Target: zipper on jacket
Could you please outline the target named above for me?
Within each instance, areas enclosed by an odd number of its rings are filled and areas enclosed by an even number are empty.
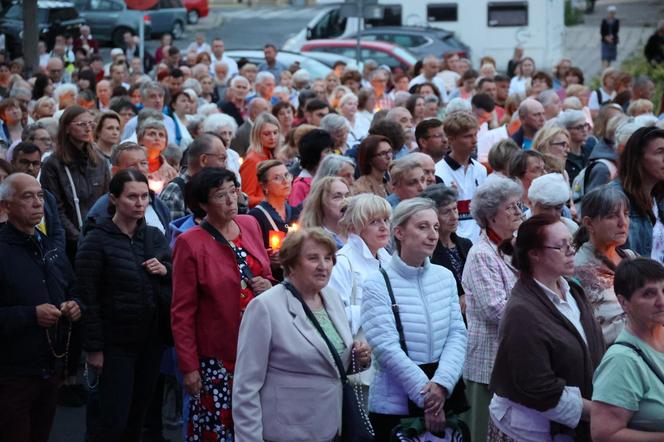
[[[426,363],[432,362],[433,356],[433,341],[431,319],[430,313],[427,307],[426,298],[422,286],[422,276],[423,270],[418,270],[418,275],[417,279],[418,283],[418,289],[422,302],[422,306],[424,311],[427,324],[428,338],[428,359]]]

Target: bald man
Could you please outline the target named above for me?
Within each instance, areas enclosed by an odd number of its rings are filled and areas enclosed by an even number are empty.
[[[521,123],[521,128],[512,135],[512,139],[521,147],[526,150],[531,148],[532,141],[537,131],[543,127],[545,120],[545,111],[543,105],[535,99],[527,98],[519,104],[518,113]]]
[[[6,357],[0,358],[0,441],[47,441],[57,404],[57,393],[66,372],[65,363],[76,363],[78,357],[69,347],[72,323],[82,318],[79,304],[71,298],[74,276],[65,253],[35,227],[44,216],[44,194],[40,184],[34,177],[23,173],[14,173],[0,184],[0,206],[7,213],[8,222],[0,231],[0,335]],[[54,354],[66,354],[65,359],[55,359]]]

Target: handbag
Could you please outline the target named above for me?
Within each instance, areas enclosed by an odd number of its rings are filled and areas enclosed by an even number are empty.
[[[374,442],[374,432],[368,416],[364,409],[361,394],[360,386],[351,384],[346,373],[342,362],[338,353],[331,342],[328,338],[311,310],[302,298],[298,290],[290,283],[286,281],[282,283],[286,289],[290,291],[301,303],[306,315],[325,342],[334,360],[340,375],[342,386],[343,397],[342,402],[342,428],[341,441],[346,442]],[[351,357],[354,371],[355,358]]]
[[[164,279],[148,273],[148,277],[153,289],[154,299],[157,310],[159,334],[164,344],[169,347],[174,346],[174,340],[172,332],[170,316],[172,295],[172,289],[169,278],[169,283],[165,283]],[[144,239],[144,252],[146,260],[154,257],[154,252],[152,249],[153,231],[150,227],[146,225]]]
[[[444,406],[444,410],[446,415],[460,414],[470,409],[465,393],[465,384],[462,378],[459,380],[446,400]],[[389,278],[385,270],[381,266],[380,270],[385,281],[391,304],[393,314],[395,319],[395,323],[399,338],[400,345],[406,356],[408,352],[405,337],[398,307]],[[419,366],[426,375],[428,379],[432,379],[438,367],[438,363],[427,363]],[[408,403],[409,415],[410,417],[424,416],[424,410],[415,403],[409,399]]]

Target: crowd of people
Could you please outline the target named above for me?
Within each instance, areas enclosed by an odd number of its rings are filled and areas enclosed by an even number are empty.
[[[361,71],[339,61],[324,79],[276,60],[277,46],[265,44],[263,64],[228,58],[221,39],[207,43],[202,35],[183,52],[166,35],[156,53],[139,60],[132,35],[104,61],[89,28],[82,26],[80,38],[57,37],[51,53],[42,48],[40,71],[23,77],[23,62],[0,55],[0,336],[5,355],[0,361],[0,441],[47,441],[59,399],[86,403],[86,441],[162,440],[164,385],[180,394],[182,438],[187,441],[333,441],[354,431],[372,431],[377,442],[389,441],[404,417],[421,417],[424,430],[440,438],[458,418],[467,425],[473,441],[637,441],[664,439],[664,98],[654,110],[654,81],[609,67],[602,72],[600,88],[591,91],[583,72],[564,58],[549,73],[519,48],[504,72],[488,54],[477,67],[455,53],[429,55],[406,73],[366,60]],[[346,426],[346,397],[351,392],[365,419],[355,428]]]

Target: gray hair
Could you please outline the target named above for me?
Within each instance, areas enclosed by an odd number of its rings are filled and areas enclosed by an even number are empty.
[[[209,116],[219,113],[219,109],[217,105],[214,103],[206,103],[206,104],[199,106],[197,110],[197,116],[199,116],[202,118],[206,118]]]
[[[168,132],[163,121],[155,118],[146,118],[137,130],[137,139],[142,139],[148,129],[159,129],[164,131],[168,136]]]
[[[139,150],[144,151],[144,149],[136,143],[128,141],[113,145],[111,156],[111,164],[117,167],[119,158],[121,154],[128,151]]]
[[[320,129],[324,130],[331,134],[341,129],[346,128],[350,128],[348,121],[346,118],[338,114],[330,113],[321,119],[320,124]]]
[[[572,109],[567,109],[559,114],[556,120],[557,124],[567,129],[581,122],[584,123],[586,122],[586,117],[583,111]]]
[[[189,78],[183,82],[182,86],[182,90],[190,89],[194,91],[198,97],[202,94],[202,87],[200,83],[197,79],[193,78]]]
[[[47,130],[45,126],[42,122],[37,122],[32,124],[27,125],[23,130],[21,136],[21,141],[28,141],[33,142],[36,135],[36,131],[42,129]]]
[[[636,122],[634,118],[630,118],[621,124],[617,127],[615,133],[614,142],[615,146],[624,146],[633,133],[642,127],[642,125]]]
[[[446,107],[446,115],[456,112],[472,112],[472,107],[469,101],[466,100],[459,97],[451,99]]]
[[[21,96],[27,96],[28,100],[30,100],[32,93],[31,95],[31,90],[27,88],[15,85],[11,90],[9,96],[13,98],[15,98]]]
[[[314,176],[313,181],[316,181],[326,176],[337,176],[342,167],[346,165],[350,165],[354,168],[356,163],[350,158],[345,156],[334,154],[328,154],[321,161]]]
[[[230,82],[230,87],[234,88],[235,87],[236,87],[238,83],[243,82],[247,84],[249,84],[249,80],[245,77],[240,75],[237,75],[233,77]]]
[[[537,97],[537,101],[539,101],[543,106],[547,106],[557,99],[559,99],[558,94],[552,89],[547,89],[540,92]]]
[[[428,187],[419,195],[423,198],[428,198],[434,201],[435,204],[438,209],[457,202],[458,198],[458,192],[453,187],[448,187],[444,183],[435,184]]]
[[[231,138],[234,137],[237,130],[237,124],[233,117],[226,114],[219,113],[215,113],[208,116],[203,120],[202,131],[206,133],[213,133],[217,134],[224,128],[230,128],[232,132]]]
[[[147,82],[142,83],[140,87],[140,94],[142,99],[146,99],[148,96],[148,92],[156,90],[162,92],[160,93],[165,93],[164,89],[162,85],[156,81],[145,81]]]
[[[261,84],[265,81],[270,79],[274,81],[275,81],[275,76],[271,73],[267,71],[262,71],[257,74],[255,82],[257,84]]]
[[[15,187],[13,182],[16,180],[15,176],[19,174],[10,175],[0,183],[0,201],[9,201],[13,198],[16,191]]]
[[[482,229],[486,229],[489,225],[489,220],[495,217],[501,205],[509,199],[515,197],[520,198],[523,193],[523,189],[521,185],[511,179],[499,176],[490,176],[485,182],[476,189],[470,205],[471,215]]]
[[[628,198],[623,191],[618,188],[608,184],[593,189],[584,195],[581,204],[581,211],[580,215],[582,219],[586,217],[590,218],[591,220],[604,218],[614,213],[618,209],[630,210],[630,203]],[[576,248],[580,247],[591,239],[588,227],[583,222],[575,234],[574,241]]]
[[[570,187],[567,180],[561,173],[550,173],[541,176],[533,180],[528,192],[528,197],[531,202],[549,206],[554,206],[565,203],[570,197]]]
[[[394,208],[391,219],[392,231],[392,237],[397,250],[399,253],[401,250],[401,245],[399,240],[394,235],[394,229],[404,225],[409,221],[412,216],[422,211],[429,210],[437,211],[437,207],[433,200],[427,198],[415,197],[402,201]]]
[[[138,131],[140,127],[144,122],[144,121],[148,119],[152,119],[163,120],[164,118],[164,114],[156,109],[144,108],[139,111],[137,118],[137,122],[136,129]]]
[[[416,158],[409,155],[405,156],[392,162],[389,167],[389,173],[392,185],[396,186],[405,174],[416,168],[421,168],[422,166],[421,162]]]
[[[60,97],[67,94],[71,94],[76,96],[77,92],[77,88],[76,85],[69,83],[65,83],[56,87],[53,93],[54,98],[59,104]]]

